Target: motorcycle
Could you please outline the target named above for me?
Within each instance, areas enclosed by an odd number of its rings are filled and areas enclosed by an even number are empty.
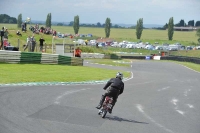
[[[106,118],[105,117],[108,111],[110,113],[111,110],[113,105],[112,106],[113,98],[112,97],[106,96],[101,108],[101,110],[100,108],[98,114],[101,115],[102,118]]]

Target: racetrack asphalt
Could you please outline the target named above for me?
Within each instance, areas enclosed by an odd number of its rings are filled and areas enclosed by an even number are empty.
[[[102,89],[105,84],[63,85],[29,86],[0,86],[0,133],[81,133],[152,133],[200,133],[200,96],[200,73],[191,70],[187,68],[172,62],[149,61],[144,60],[142,61],[134,61],[130,64],[131,68],[123,67],[118,67],[96,64],[92,64],[88,61],[84,61],[84,65],[89,66],[120,70],[124,70],[131,71],[133,75],[128,81],[125,81],[125,89],[123,94],[119,96],[118,100],[112,114],[107,114],[106,118],[102,119],[98,114],[98,111],[95,107],[98,103],[101,96],[105,91]]]

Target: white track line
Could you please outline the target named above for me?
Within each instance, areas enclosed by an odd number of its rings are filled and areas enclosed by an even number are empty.
[[[90,88],[86,88],[88,89],[83,89],[77,90],[67,91],[63,94],[57,97],[54,103],[56,104],[60,104],[60,99],[69,94],[71,94],[82,91],[92,89]]]
[[[162,88],[157,91],[162,91],[167,89],[171,87],[169,86]]]
[[[133,72],[129,72],[131,73],[131,77],[123,80],[123,81],[127,81],[133,79]]]
[[[145,113],[142,106],[139,104],[136,105],[136,106],[139,111],[148,119],[156,125],[166,131],[170,133],[175,133],[173,131],[156,122],[156,121]]]
[[[184,67],[197,73],[200,73],[200,72],[190,68],[181,64],[178,64]]]

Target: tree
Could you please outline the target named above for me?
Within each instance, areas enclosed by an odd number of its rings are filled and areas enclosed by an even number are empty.
[[[10,15],[4,14],[0,14],[0,23],[10,23],[17,24],[17,19],[13,17],[8,16]]]
[[[46,23],[46,27],[49,27],[49,14],[47,14]]]
[[[97,27],[101,27],[101,23],[99,21],[97,24]]]
[[[68,26],[73,26],[74,21],[71,21]]]
[[[48,13],[46,20],[46,27],[51,27],[51,13]]]
[[[63,23],[57,23],[57,26],[63,26]]]
[[[110,34],[111,22],[110,18],[106,18],[105,25],[105,32],[106,38],[109,38]]]
[[[196,33],[196,34],[199,38],[198,39],[199,44],[200,42],[200,28],[199,28]]]
[[[174,21],[172,16],[169,20],[168,27],[168,36],[169,40],[173,40],[174,28]]]
[[[184,28],[185,24],[184,20],[180,20],[180,23],[179,23],[182,28],[183,26]]]
[[[74,17],[74,21],[73,26],[75,35],[76,34],[78,34],[79,28],[79,16],[78,15]]]
[[[200,39],[200,28],[199,28],[196,33],[196,34]]]
[[[12,19],[11,20],[10,18],[8,23],[14,23]]]
[[[168,27],[168,24],[167,23],[162,27],[165,29],[169,28]]]
[[[188,26],[194,26],[194,20],[190,20],[188,23]]]
[[[200,26],[200,21],[196,21],[195,27],[196,25],[196,27]]]
[[[112,27],[116,28],[119,28],[119,25],[116,24]]]
[[[143,18],[140,18],[137,22],[136,29],[136,33],[137,39],[140,39],[142,34],[143,28]]]
[[[4,18],[3,21],[3,23],[8,23],[10,21],[6,18]]]
[[[52,24],[51,23],[51,13],[49,13],[49,25],[50,29]]]
[[[17,23],[17,27],[20,28],[21,28],[22,20],[22,14],[19,14],[18,16]]]

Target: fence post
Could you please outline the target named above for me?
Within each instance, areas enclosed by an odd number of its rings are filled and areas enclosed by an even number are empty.
[[[45,44],[45,52],[46,54],[46,50],[47,46],[45,42]]]
[[[18,37],[18,46],[20,52],[20,41]]]

